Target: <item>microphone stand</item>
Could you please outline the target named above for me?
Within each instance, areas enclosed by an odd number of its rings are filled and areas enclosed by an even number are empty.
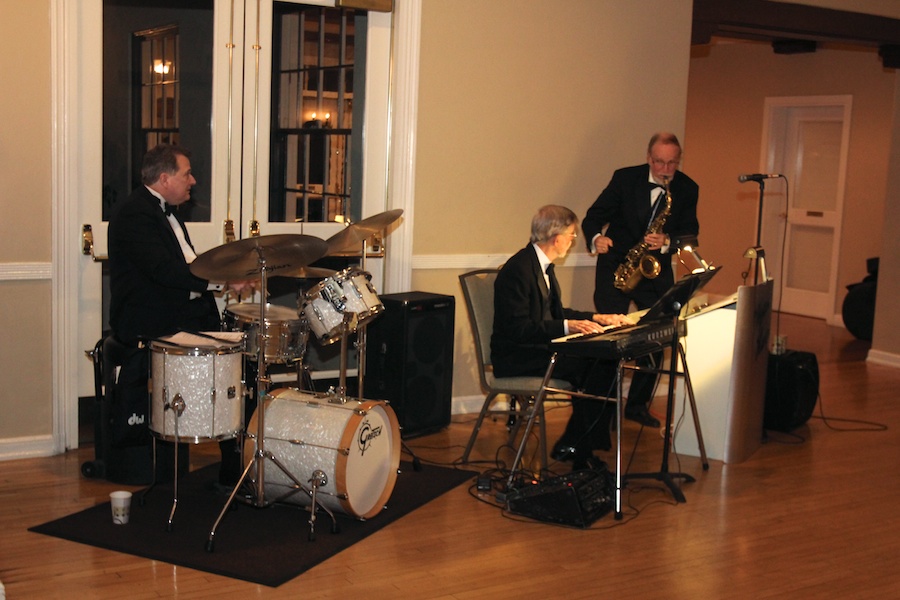
[[[764,179],[760,179],[757,183],[759,184],[759,196],[758,207],[757,224],[755,248],[761,248],[761,229],[763,217],[763,204],[765,184],[764,183]],[[757,260],[754,267],[754,285],[759,283],[760,268],[759,261]]]

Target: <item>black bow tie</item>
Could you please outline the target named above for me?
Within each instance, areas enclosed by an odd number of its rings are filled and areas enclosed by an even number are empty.
[[[168,216],[172,214],[172,206],[165,202],[163,204],[163,210],[166,216]]]

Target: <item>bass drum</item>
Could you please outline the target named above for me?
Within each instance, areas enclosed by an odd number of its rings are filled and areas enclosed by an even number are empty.
[[[328,398],[290,388],[274,390],[266,402],[265,425],[265,450],[273,454],[295,478],[306,485],[315,470],[323,471],[328,481],[317,489],[316,501],[329,509],[364,519],[374,517],[382,510],[393,490],[399,465],[401,442],[398,422],[394,412],[384,401],[352,400],[343,403],[329,402]],[[311,504],[311,498],[274,464],[266,463],[264,493],[275,500],[305,505]],[[255,439],[258,432],[258,409],[254,413],[247,428],[248,434]],[[254,456],[255,444],[245,443],[244,458],[248,463]]]

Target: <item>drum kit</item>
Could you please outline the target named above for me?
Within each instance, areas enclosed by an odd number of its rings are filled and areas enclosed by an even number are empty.
[[[189,268],[196,276],[213,281],[244,281],[258,279],[261,299],[267,299],[268,277],[275,275],[322,279],[318,284],[299,296],[297,310],[264,302],[230,304],[223,311],[223,332],[179,332],[150,343],[152,380],[150,429],[154,437],[177,442],[219,441],[237,438],[243,441],[243,457],[246,465],[209,534],[207,550],[212,552],[217,528],[236,498],[260,508],[282,501],[303,506],[309,511],[309,538],[314,540],[317,512],[322,509],[331,519],[333,532],[337,532],[336,511],[366,520],[378,514],[393,491],[399,465],[401,442],[397,417],[386,402],[362,398],[366,325],[384,310],[365,266],[366,242],[401,217],[402,210],[393,210],[350,224],[326,241],[313,236],[285,234],[252,237],[224,244],[199,255]],[[321,394],[295,388],[271,389],[266,365],[303,363],[311,331],[314,340],[323,345],[342,344],[339,388]],[[357,334],[359,398],[347,398],[346,386],[348,336]],[[257,407],[245,428],[243,421],[245,388],[242,379],[247,361],[255,366]],[[337,272],[309,266],[324,256],[361,256],[363,264]],[[169,519],[170,529],[177,504],[177,454],[175,496]]]

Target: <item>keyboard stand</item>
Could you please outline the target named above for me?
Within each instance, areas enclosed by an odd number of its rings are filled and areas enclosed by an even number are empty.
[[[666,413],[663,454],[661,466],[658,472],[626,474],[622,477],[625,482],[637,479],[651,479],[662,482],[671,492],[675,500],[680,503],[686,502],[685,496],[674,480],[678,479],[687,482],[694,482],[695,478],[689,474],[680,472],[673,473],[669,472],[669,456],[672,438],[672,428],[675,398],[675,379],[683,375],[694,422],[703,470],[708,471],[709,465],[702,436],[695,398],[683,347],[680,342],[678,326],[673,328],[671,344],[670,365],[668,371],[657,371],[669,374]],[[621,428],[617,432],[617,443],[621,445]],[[622,394],[620,371],[619,386],[619,398]]]
[[[660,472],[623,475],[622,464],[622,438],[624,407],[623,387],[625,369],[635,369],[625,364],[658,351],[665,347],[658,345],[652,347],[644,346],[620,356],[617,367],[616,420],[615,513],[615,520],[622,520],[622,490],[629,479],[654,479],[662,482],[668,487],[677,502],[686,502],[685,497],[674,480],[679,479],[689,482],[696,480],[686,473],[669,473],[668,464],[674,404],[675,377],[684,376],[704,471],[708,470],[709,466],[701,431],[699,417],[683,348],[680,342],[677,315],[670,345],[671,349],[670,366],[668,370],[655,370],[659,373],[667,373],[669,377],[663,457]],[[554,352],[551,356],[540,390],[531,407],[523,433],[507,482],[507,489],[511,489],[537,417],[543,414],[543,404],[547,394],[563,394],[576,397],[607,402],[610,398],[554,388],[549,385],[560,352]],[[542,470],[547,467],[546,440],[541,440]],[[681,370],[677,369],[680,361]]]

